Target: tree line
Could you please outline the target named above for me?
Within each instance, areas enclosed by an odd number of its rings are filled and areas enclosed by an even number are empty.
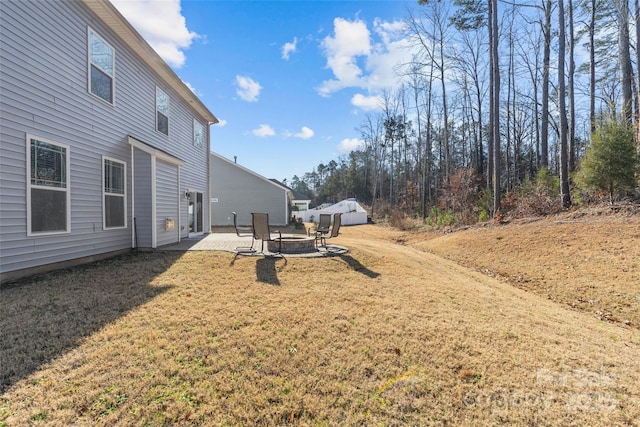
[[[459,0],[452,1],[418,0],[419,7],[407,13],[406,32],[416,52],[411,61],[397,68],[398,89],[383,92],[378,110],[364,118],[358,128],[364,145],[335,161],[319,165],[302,177],[294,176],[288,184],[320,204],[353,196],[371,206],[372,214],[391,207],[426,220],[434,213],[452,212],[465,222],[500,216],[505,209],[548,207],[538,214],[569,207],[577,200],[605,194],[612,200],[637,186],[638,150],[638,118],[640,114],[640,0],[606,0],[539,0],[533,1]]]

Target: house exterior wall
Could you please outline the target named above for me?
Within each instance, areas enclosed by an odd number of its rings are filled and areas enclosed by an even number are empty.
[[[144,190],[151,187],[153,179],[152,170],[152,159],[149,154],[141,151],[131,149],[134,151],[133,155],[136,166],[134,173],[134,192],[135,196],[134,201],[135,213],[135,219],[134,228],[135,237],[133,245],[136,247],[151,248],[153,243],[153,235],[152,231],[153,225],[153,219],[152,215],[153,207],[152,194]]]
[[[211,225],[216,226],[234,225],[231,212],[238,212],[238,225],[251,225],[251,212],[264,212],[269,214],[270,225],[279,226],[288,224],[288,201],[286,189],[259,175],[247,169],[216,154],[212,153],[210,157],[210,188],[212,200],[211,205]]]
[[[11,279],[21,271],[130,249],[134,243],[133,196],[135,187],[136,224],[139,232],[137,242],[140,247],[151,243],[141,228],[150,227],[151,193],[152,176],[145,175],[151,165],[148,156],[135,154],[128,141],[130,135],[184,162],[175,178],[175,208],[177,240],[188,235],[187,216],[187,200],[178,196],[182,188],[198,188],[208,197],[208,155],[209,125],[213,120],[192,108],[176,90],[175,82],[167,80],[140,58],[130,44],[105,23],[83,2],[2,1],[0,17],[1,46],[0,51],[0,226],[0,281]],[[68,146],[69,163],[68,178],[70,227],[65,233],[48,235],[27,235],[27,134]],[[115,52],[114,103],[110,104],[88,91],[88,31],[91,27]],[[103,228],[103,155],[126,164],[126,228]],[[155,127],[155,87],[159,87],[170,97],[169,136],[158,132]],[[205,130],[204,144],[198,147],[193,144],[193,119],[202,122]],[[110,4],[92,1],[109,10],[115,10]]]
[[[161,246],[179,241],[180,233],[178,225],[180,221],[179,203],[178,184],[179,167],[158,160],[156,165],[157,175],[157,181],[156,185],[157,189],[157,199],[156,203],[157,207],[156,223],[157,237],[157,246]]]

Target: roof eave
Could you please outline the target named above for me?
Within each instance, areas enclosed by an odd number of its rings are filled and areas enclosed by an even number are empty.
[[[290,192],[291,190],[278,184],[270,179],[265,177],[250,169],[244,166],[239,164],[235,161],[230,160],[219,154],[215,152],[211,151],[209,153],[210,157],[214,157],[231,165],[232,165],[238,169],[241,170],[270,184],[285,192]]]
[[[102,21],[109,27],[136,53],[139,58],[156,72],[165,83],[166,83],[174,90],[196,111],[211,124],[218,123],[218,119],[211,112],[193,92],[143,38],[113,5],[107,0],[81,0],[83,4],[87,7]]]

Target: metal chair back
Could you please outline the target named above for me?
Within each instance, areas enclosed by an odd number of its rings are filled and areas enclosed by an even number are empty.
[[[237,236],[240,237],[245,237],[252,236],[253,234],[252,228],[248,226],[239,226],[237,222],[237,214],[234,210],[234,212],[232,212],[234,228]]]
[[[320,214],[319,217],[319,222],[315,233],[326,234],[330,231],[329,230],[331,223],[331,214]]]
[[[341,213],[335,213],[334,215],[333,222],[333,226],[331,230],[331,234],[330,237],[333,238],[338,236],[341,225]]]
[[[264,241],[274,241],[278,240],[278,253],[281,253],[282,247],[282,237],[280,231],[274,231],[279,235],[278,239],[271,239],[271,231],[269,225],[269,217],[267,213],[252,213],[252,217],[253,233],[254,239],[261,240],[262,244],[261,247],[261,251],[264,252]]]

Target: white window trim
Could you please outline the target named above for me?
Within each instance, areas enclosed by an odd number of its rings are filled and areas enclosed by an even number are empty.
[[[108,105],[115,106],[116,94],[116,49],[109,43],[97,32],[88,26],[87,29],[87,90],[90,95],[103,102]],[[99,66],[91,61],[91,32],[104,43],[111,48],[113,52],[112,65],[113,72],[112,73],[112,103],[93,93],[91,89],[91,66],[92,64],[102,70]]]
[[[102,178],[101,182],[102,188],[102,206],[103,230],[109,230],[126,229],[128,224],[127,222],[128,216],[127,197],[127,162],[114,158],[109,157],[102,155]],[[124,167],[124,194],[111,193],[107,193],[105,189],[105,162],[106,160],[122,164]],[[124,216],[124,226],[110,227],[106,226],[106,195],[122,197],[124,200],[124,206],[123,210]]]
[[[170,126],[171,99],[167,93],[163,89],[156,85],[156,90],[154,94],[155,98],[155,130],[160,134],[168,137],[170,132],[171,124]],[[159,111],[158,106],[158,91],[165,95],[167,99],[167,115],[166,113],[167,121],[167,132],[166,134],[158,129],[158,112],[164,115],[166,114]]]
[[[31,237],[67,234],[71,233],[71,204],[70,191],[71,185],[70,172],[70,149],[69,145],[59,143],[30,134],[26,134],[26,167],[27,171],[26,176],[27,192],[26,196],[27,200],[27,236]],[[65,161],[66,173],[66,188],[61,188],[37,185],[31,183],[31,141],[32,139],[64,148],[66,151]],[[66,192],[66,230],[36,232],[32,232],[32,210],[31,189],[34,188],[42,189],[46,190]]]

